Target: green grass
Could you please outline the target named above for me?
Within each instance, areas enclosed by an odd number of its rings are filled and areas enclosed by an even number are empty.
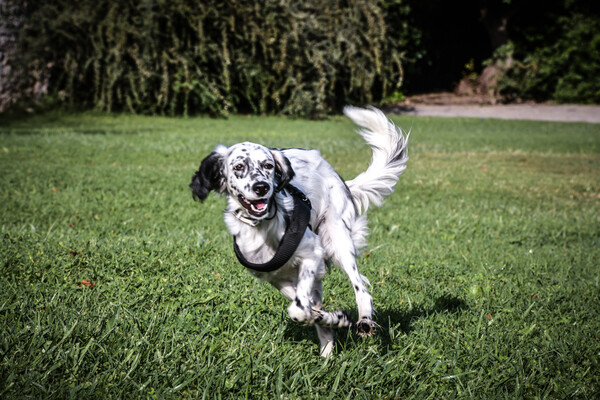
[[[402,126],[411,130],[409,167],[385,206],[370,213],[370,246],[358,264],[370,280],[380,329],[377,336],[364,340],[348,332],[338,332],[334,358],[321,360],[314,328],[295,324],[286,317],[286,301],[274,289],[253,279],[236,261],[222,218],[224,199],[212,195],[203,205],[193,202],[187,184],[200,161],[215,144],[252,140],[271,146],[318,148],[346,179],[365,169],[371,155],[349,121],[339,118],[317,122],[270,117],[232,117],[228,120],[54,114],[21,120],[0,121],[0,397],[5,398],[327,398],[598,398],[600,385],[600,125],[467,119],[393,118]],[[353,295],[345,274],[335,269],[325,279],[325,306],[357,313]],[[84,279],[96,286],[77,285]]]

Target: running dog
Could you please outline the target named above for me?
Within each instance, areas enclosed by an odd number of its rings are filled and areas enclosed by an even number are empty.
[[[376,108],[365,109],[348,106],[344,110],[345,115],[362,128],[358,132],[372,149],[372,160],[367,170],[351,180],[345,181],[321,155],[318,150],[295,149],[275,149],[248,142],[227,146],[219,145],[203,160],[190,185],[195,197],[203,202],[211,191],[227,196],[227,207],[223,216],[229,232],[233,235],[235,253],[239,261],[256,277],[273,285],[291,302],[287,310],[290,317],[295,321],[315,325],[320,342],[320,354],[325,357],[330,356],[333,346],[333,328],[354,328],[360,336],[373,335],[377,325],[372,319],[373,311],[372,298],[367,288],[369,280],[358,272],[356,257],[366,244],[367,228],[366,212],[372,205],[380,206],[385,198],[391,194],[408,161],[407,148],[408,136]],[[344,311],[326,311],[322,305],[322,281],[328,265],[337,264],[348,276],[355,293],[359,319],[355,324]]]

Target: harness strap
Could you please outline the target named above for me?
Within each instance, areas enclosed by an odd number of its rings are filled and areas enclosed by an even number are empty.
[[[245,258],[237,245],[235,235],[233,242],[234,251],[239,262],[245,267],[260,272],[272,272],[280,268],[289,261],[296,250],[310,222],[311,205],[307,197],[299,190],[291,185],[287,185],[293,189],[288,191],[292,194],[294,202],[294,208],[292,214],[289,219],[285,232],[281,240],[278,248],[272,259],[263,264],[252,263]]]

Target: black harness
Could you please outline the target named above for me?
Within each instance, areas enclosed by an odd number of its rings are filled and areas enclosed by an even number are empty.
[[[299,189],[289,184],[284,188],[292,195],[294,202],[294,208],[292,214],[286,217],[287,227],[273,258],[265,263],[259,264],[248,261],[241,252],[236,242],[235,235],[233,242],[234,251],[239,262],[247,268],[260,272],[272,272],[282,267],[292,256],[296,250],[310,222],[311,205],[310,201]]]

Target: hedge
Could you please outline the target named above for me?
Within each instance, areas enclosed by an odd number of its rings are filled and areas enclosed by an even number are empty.
[[[13,70],[21,73],[20,84],[26,86],[44,77],[48,81],[47,96],[52,102],[83,108],[94,108],[109,112],[116,111],[172,115],[202,113],[221,115],[232,112],[277,113],[299,116],[318,117],[339,109],[346,103],[362,104],[375,102],[397,90],[402,83],[402,67],[399,49],[388,38],[387,24],[380,2],[367,0],[299,1],[212,0],[204,1],[180,0],[78,0],[30,1],[21,11],[26,15],[19,39],[19,52]],[[21,0],[5,0],[2,6],[5,12],[16,9]]]

